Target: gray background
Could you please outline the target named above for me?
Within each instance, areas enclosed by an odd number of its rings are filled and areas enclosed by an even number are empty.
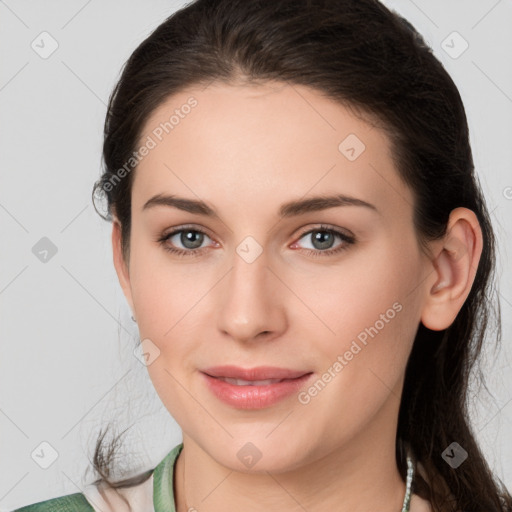
[[[0,190],[0,218],[2,233],[0,277],[1,337],[0,378],[0,510],[5,511],[40,500],[80,491],[93,478],[87,469],[99,428],[113,420],[118,432],[137,420],[137,425],[128,432],[122,450],[134,472],[152,467],[181,440],[181,432],[155,393],[146,370],[132,352],[138,334],[115,274],[110,243],[111,226],[95,213],[90,198],[93,182],[99,177],[103,123],[107,101],[122,66],[136,46],[173,11],[186,3],[157,0],[143,2],[83,1],[8,1],[0,1],[0,144],[2,183]],[[475,400],[472,413],[477,437],[496,475],[512,488],[512,324],[511,253],[512,225],[512,138],[511,0],[448,1],[444,0],[388,0],[383,3],[407,17],[425,37],[458,86],[467,109],[475,162],[499,240],[498,273],[503,316],[503,340],[501,353],[486,349],[485,366],[488,384],[495,401],[485,393]],[[30,45],[40,42],[44,30],[59,44],[56,52],[44,59]],[[58,251],[43,263],[32,251],[44,236],[51,240]],[[41,443],[48,442],[59,455],[48,469],[41,468],[52,452]],[[458,56],[466,40],[468,49]],[[44,49],[50,49],[50,39],[46,39]]]

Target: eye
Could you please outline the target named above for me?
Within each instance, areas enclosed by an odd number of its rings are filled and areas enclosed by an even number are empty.
[[[313,246],[312,250],[310,249],[306,249],[306,254],[314,256],[329,256],[340,252],[346,249],[351,245],[355,243],[355,237],[344,233],[331,227],[322,225],[312,230],[310,230],[302,234],[301,238],[310,239]],[[332,246],[336,238],[341,239],[342,243],[337,247],[333,249]],[[292,246],[294,249],[297,245],[296,241]]]
[[[199,229],[190,227],[183,226],[158,238],[157,242],[161,244],[166,251],[181,256],[194,256],[203,251],[204,247],[201,247],[205,238],[210,238],[205,232]],[[183,249],[179,248],[179,243],[185,248]],[[171,241],[172,246],[168,245]],[[174,247],[178,244],[178,248]]]

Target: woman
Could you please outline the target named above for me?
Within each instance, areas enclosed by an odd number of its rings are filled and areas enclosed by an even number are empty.
[[[481,350],[490,311],[488,296],[494,270],[495,240],[486,206],[475,175],[464,108],[456,86],[412,25],[374,0],[248,2],[244,0],[198,0],[170,16],[133,52],[111,97],[105,123],[104,172],[93,193],[106,196],[116,272],[138,326],[147,369],[159,397],[183,430],[183,443],[173,448],[155,469],[127,482],[110,482],[110,462],[98,441],[94,467],[102,477],[84,491],[18,510],[152,510],[158,511],[278,510],[485,511],[512,510],[512,498],[493,476],[472,433],[467,410],[468,376]]]

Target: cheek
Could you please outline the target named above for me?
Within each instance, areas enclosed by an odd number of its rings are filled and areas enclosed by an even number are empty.
[[[152,255],[149,250],[146,255],[141,255],[138,259],[134,259],[131,279],[132,293],[137,315],[138,324],[141,336],[155,338],[155,342],[164,344],[186,326],[196,312],[195,307],[209,288],[207,276],[202,277],[193,271],[193,265],[187,264],[181,265],[164,261],[158,254]]]
[[[415,263],[413,250],[398,255],[390,244],[372,253],[371,257],[354,258],[339,272],[330,272],[328,279],[321,280],[326,284],[312,297],[313,309],[319,312],[325,325],[329,327],[322,336],[316,336],[316,349],[322,353],[324,369],[343,376],[332,388],[339,386],[361,398],[375,385],[382,387],[384,393],[389,392],[385,386],[392,388],[404,371],[419,322],[419,308],[416,295],[411,292],[419,274],[419,264]],[[337,364],[336,369],[330,368],[337,362],[341,362],[343,369]],[[405,262],[403,254],[409,254]]]
[[[194,370],[193,364],[195,360],[192,354],[199,340],[205,339],[196,332],[200,326],[205,326],[205,322],[198,318],[202,310],[202,300],[212,287],[211,280],[205,272],[201,276],[192,264],[170,263],[165,254],[161,255],[158,249],[142,251],[133,260],[131,283],[134,302],[137,313],[137,323],[141,340],[150,340],[150,344],[158,355],[151,364],[146,367],[156,390],[165,405],[175,410],[181,410],[187,396],[181,396],[181,387],[179,382],[183,382],[182,376]]]
[[[370,299],[352,296],[352,302],[331,318],[336,335],[316,336],[315,351],[323,352],[318,367],[318,380],[312,383],[312,387],[305,389],[299,398],[304,407],[300,409],[301,419],[307,425],[311,418],[323,418],[323,434],[337,439],[341,436],[350,439],[374,418],[387,402],[399,401],[403,376],[415,333],[414,310],[408,303],[395,300],[398,294],[388,293]]]
[[[131,283],[137,310],[137,321],[141,340],[150,340],[150,345],[158,355],[147,367],[148,374],[161,401],[180,425],[187,425],[188,417],[187,411],[191,409],[190,395],[184,390],[189,387],[184,375],[191,373],[194,360],[191,354],[194,349],[197,333],[192,332],[191,326],[198,324],[193,320],[200,308],[194,307],[205,293],[204,286],[191,286],[196,284],[195,277],[187,277],[178,271],[176,266],[160,266],[146,264],[140,259],[140,265],[133,269],[135,278]]]
[[[312,278],[300,278],[297,282],[311,310],[317,312],[331,332],[331,338],[335,336],[342,340],[349,340],[378,323],[379,331],[385,324],[387,332],[389,323],[399,323],[402,315],[398,312],[412,297],[411,292],[417,271],[412,256],[406,261],[389,246],[375,244],[374,250],[355,253],[345,260],[337,267],[324,269]]]

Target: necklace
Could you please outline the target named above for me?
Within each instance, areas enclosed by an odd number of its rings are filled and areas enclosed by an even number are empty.
[[[407,464],[408,470],[407,468],[406,485],[406,490],[402,507],[402,512],[409,512],[410,502],[411,497],[412,483],[414,475],[414,465],[412,459],[408,454],[407,459]]]
[[[401,511],[402,512],[409,512],[410,502],[411,497],[412,483],[414,475],[414,465],[412,459],[408,454],[407,459],[406,490]],[[188,508],[186,500],[185,487],[185,458],[183,458],[183,462],[182,479],[183,483],[182,486],[183,498],[185,505],[185,511],[187,512],[190,510],[196,510],[192,507],[191,509]]]

